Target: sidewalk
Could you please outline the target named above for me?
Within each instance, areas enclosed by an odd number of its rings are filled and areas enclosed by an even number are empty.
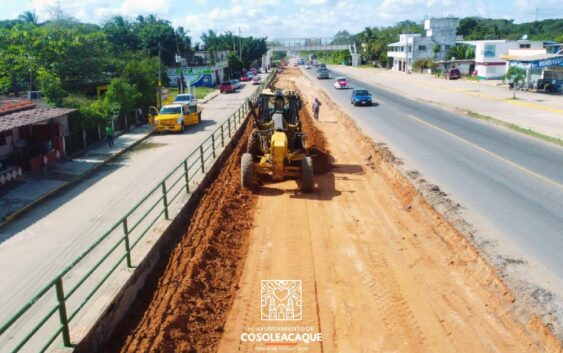
[[[457,80],[453,81],[435,78],[434,76],[423,74],[414,74],[410,75],[385,69],[351,67],[331,65],[329,69],[384,88],[409,98],[429,102],[456,109],[476,113],[496,119],[509,124],[513,124],[525,129],[529,129],[551,137],[563,139],[563,96],[539,93],[516,91],[517,100],[512,99],[512,92],[505,86],[499,86],[486,81],[482,82],[463,80]]]
[[[28,174],[21,178],[17,186],[4,193],[0,193],[0,228],[4,225],[61,190],[85,178],[99,168],[130,149],[148,137],[152,132],[152,128],[149,124],[133,129],[122,134],[115,138],[114,146],[110,148],[103,142],[98,143],[71,159],[53,164],[48,170]]]

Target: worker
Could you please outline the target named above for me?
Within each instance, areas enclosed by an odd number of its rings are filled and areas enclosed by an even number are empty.
[[[315,120],[318,120],[319,118],[319,114],[320,106],[322,105],[320,101],[319,101],[317,97],[315,97],[313,104],[313,112]]]
[[[109,147],[112,147],[114,143],[113,130],[111,124],[108,124],[105,129],[107,143]]]

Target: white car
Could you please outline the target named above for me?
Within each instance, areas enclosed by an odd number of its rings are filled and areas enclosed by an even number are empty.
[[[234,79],[230,80],[230,81],[235,88],[236,89],[240,89],[242,87],[240,81],[235,79]]]
[[[192,95],[190,94],[178,94],[175,98],[173,103],[178,103],[190,105],[192,102]]]
[[[349,83],[345,77],[338,77],[335,79],[334,86],[337,89],[345,89],[349,88]]]
[[[311,69],[311,65],[307,64],[303,67],[306,69]]]

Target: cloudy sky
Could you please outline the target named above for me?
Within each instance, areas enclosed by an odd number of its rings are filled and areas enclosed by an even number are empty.
[[[426,16],[454,15],[459,17],[472,16],[513,19],[517,22],[526,22],[535,20],[537,8],[539,19],[554,18],[563,18],[563,0],[366,0],[194,0],[0,0],[0,19],[14,18],[24,10],[35,10],[41,21],[49,17],[48,7],[59,1],[65,13],[84,22],[101,23],[112,15],[119,14],[133,19],[140,14],[153,14],[171,21],[174,26],[183,26],[190,31],[190,35],[198,42],[200,34],[208,29],[213,29],[220,32],[241,30],[243,35],[264,36],[276,38],[315,36],[329,36],[344,28],[354,34],[367,26],[387,26],[406,19],[420,21]]]

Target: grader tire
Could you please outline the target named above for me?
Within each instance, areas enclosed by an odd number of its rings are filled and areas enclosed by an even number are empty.
[[[301,162],[301,190],[305,193],[309,193],[313,191],[314,187],[314,183],[313,176],[314,174],[312,158],[310,157],[305,157]]]
[[[249,153],[245,153],[242,155],[241,162],[241,185],[246,188],[248,188],[251,186],[253,175],[253,159],[251,154]]]

